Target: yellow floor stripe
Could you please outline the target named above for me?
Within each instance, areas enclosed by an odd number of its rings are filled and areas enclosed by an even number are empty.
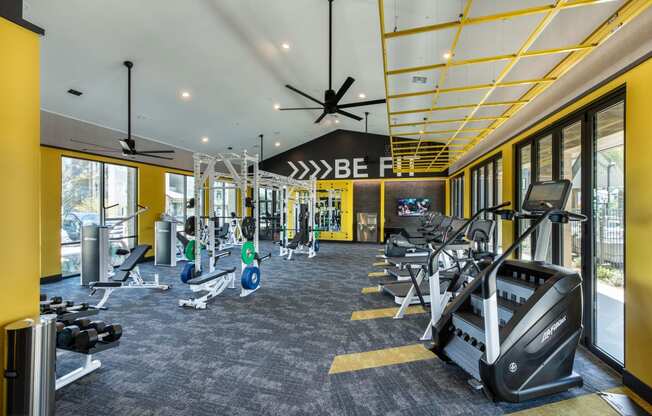
[[[421,344],[405,346],[351,354],[339,355],[335,357],[328,374],[334,374],[387,366],[425,360],[433,359],[437,357]]]
[[[536,408],[529,409],[509,414],[515,416],[542,416],[557,415],[580,416],[589,415],[612,416],[610,415],[618,416],[618,413],[608,404],[596,394],[587,394],[566,400],[541,406]],[[652,412],[652,406],[643,400],[630,390],[623,387],[607,390],[612,393],[627,395],[640,406],[644,408],[647,412]]]
[[[387,264],[387,263],[383,261],[384,262],[377,262],[373,263],[373,266],[376,267],[386,266]]]
[[[380,271],[378,272],[370,272],[368,273],[368,277],[383,277],[390,276],[383,271]]]
[[[372,287],[368,287],[362,288],[361,294],[371,294],[378,293],[380,292],[380,288],[378,286],[374,286]]]
[[[394,316],[397,312],[399,308],[397,307],[393,307],[391,308],[372,309],[368,310],[354,311],[351,316],[351,320],[365,320],[383,318],[390,318]],[[405,315],[422,314],[426,313],[421,306],[409,306],[406,310]]]

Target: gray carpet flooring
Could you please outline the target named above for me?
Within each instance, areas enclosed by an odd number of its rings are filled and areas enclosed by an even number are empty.
[[[427,321],[426,315],[411,315],[400,321],[389,319],[350,321],[351,311],[394,306],[391,299],[380,294],[361,295],[361,288],[371,286],[368,274],[379,246],[358,244],[324,243],[315,259],[298,256],[290,262],[276,256],[262,264],[262,288],[250,297],[240,299],[238,290],[228,290],[210,303],[207,310],[182,309],[177,306],[177,299],[191,297],[190,289],[179,281],[180,265],[175,269],[143,264],[140,269],[146,277],[156,270],[162,281],[174,285],[169,291],[123,290],[114,293],[99,317],[106,321],[120,323],[125,330],[120,346],[96,355],[103,363],[99,370],[56,392],[57,415],[441,415],[500,415],[620,385],[619,377],[585,350],[579,350],[575,368],[585,378],[585,387],[552,397],[521,404],[493,403],[469,387],[466,374],[460,368],[437,359],[332,375],[327,374],[333,359],[338,354],[367,351],[416,343]],[[42,292],[50,296],[59,295],[78,302],[89,301],[89,291],[78,285],[79,279],[72,278],[42,286]],[[82,364],[84,356],[64,351],[58,354],[57,371],[60,376]],[[220,260],[222,266],[239,264],[239,255]],[[263,244],[262,252],[277,251],[269,244]]]

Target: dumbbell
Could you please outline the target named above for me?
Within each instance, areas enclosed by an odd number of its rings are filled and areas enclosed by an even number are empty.
[[[75,339],[81,331],[79,327],[75,325],[65,326],[59,330],[59,323],[57,323],[57,346],[60,347],[67,348],[72,347],[75,343]]]
[[[94,347],[99,342],[107,343],[116,341],[120,339],[122,335],[122,329],[120,325],[116,324],[113,324],[104,326],[104,332],[99,333],[93,328],[78,333],[75,337],[74,343],[77,350],[86,351]]]
[[[105,322],[97,320],[98,321],[92,321],[86,318],[77,318],[72,324],[77,326],[83,330],[94,329],[97,333],[102,333],[106,331],[105,329],[107,326]]]
[[[63,301],[62,297],[58,296],[54,296],[56,297],[52,297],[50,300],[52,304],[61,304]]]

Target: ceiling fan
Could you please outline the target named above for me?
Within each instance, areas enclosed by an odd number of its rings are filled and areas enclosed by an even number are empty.
[[[142,156],[170,160],[174,159],[170,157],[159,156],[158,154],[172,154],[176,152],[173,150],[150,150],[140,151],[136,149],[135,141],[132,137],[131,130],[131,73],[134,66],[133,62],[129,61],[124,61],[123,64],[127,69],[128,73],[128,133],[127,138],[118,140],[122,149],[114,149],[109,147],[74,139],[70,140],[74,142],[94,146],[94,149],[81,149],[84,151],[97,151],[105,153],[120,153],[125,156]]]
[[[332,4],[334,0],[328,0],[329,4],[329,88],[325,92],[323,102],[296,88],[286,84],[286,88],[320,105],[320,107],[282,108],[278,109],[283,111],[296,110],[323,110],[322,114],[314,122],[319,123],[327,114],[339,114],[359,121],[363,118],[341,109],[386,103],[386,99],[381,99],[342,104],[339,103],[355,80],[349,75],[336,93],[332,88],[332,60],[333,56],[332,49]]]

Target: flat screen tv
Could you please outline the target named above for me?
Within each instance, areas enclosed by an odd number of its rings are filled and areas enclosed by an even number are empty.
[[[430,211],[431,206],[431,202],[429,198],[402,198],[398,200],[397,208],[398,212],[398,216],[421,216]]]

